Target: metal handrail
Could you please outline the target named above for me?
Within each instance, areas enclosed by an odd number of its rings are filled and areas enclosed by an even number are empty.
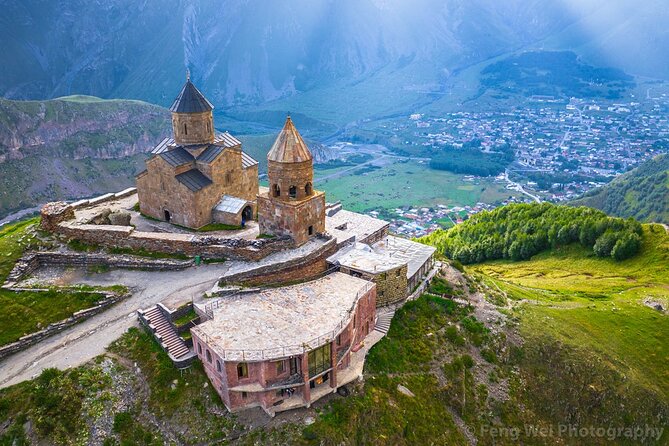
[[[371,290],[376,285],[372,282],[368,282],[362,289],[357,292],[355,301],[351,307],[345,313],[345,318],[340,321],[334,329],[324,334],[309,340],[299,345],[291,345],[265,349],[221,349],[216,346],[215,340],[197,327],[194,327],[191,332],[195,329],[195,334],[199,337],[222,359],[226,361],[259,361],[304,354],[334,340],[339,333],[349,324],[362,296]]]

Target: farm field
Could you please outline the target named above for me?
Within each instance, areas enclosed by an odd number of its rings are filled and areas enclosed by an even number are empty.
[[[518,193],[507,190],[504,183],[497,183],[492,179],[478,179],[467,181],[464,176],[444,171],[430,169],[427,165],[414,161],[399,161],[376,168],[367,166],[361,167],[339,177],[318,181],[318,177],[333,173],[332,169],[325,171],[316,170],[317,188],[325,191],[329,202],[340,200],[347,209],[358,212],[382,209],[392,209],[408,205],[431,207],[439,204],[453,206],[473,205],[479,202],[493,203],[500,202]]]

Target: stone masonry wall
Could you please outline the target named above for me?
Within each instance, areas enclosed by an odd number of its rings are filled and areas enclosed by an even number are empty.
[[[91,244],[109,247],[115,247],[135,249],[144,249],[151,252],[178,253],[189,255],[199,255],[210,258],[226,258],[251,261],[257,261],[273,253],[283,250],[293,248],[294,244],[290,237],[280,237],[269,239],[250,240],[221,238],[204,235],[158,233],[135,231],[134,227],[106,225],[100,225],[78,224],[74,219],[73,208],[86,206],[90,201],[86,200],[81,203],[70,205],[63,203],[48,203],[42,210],[42,218],[41,225],[42,229]],[[119,194],[110,194],[109,200],[117,198]]]
[[[31,252],[18,260],[7,278],[3,288],[10,288],[15,286],[24,278],[41,266],[46,265],[52,266],[56,265],[63,266],[106,266],[120,268],[158,270],[179,270],[187,268],[193,264],[193,260],[157,259],[143,258],[135,256],[123,255],[112,255],[101,253],[72,253],[50,252]]]
[[[229,285],[238,285],[249,286],[286,284],[298,281],[307,281],[313,279],[327,271],[328,267],[326,259],[337,251],[336,240],[331,239],[319,249],[304,257],[295,259],[284,263],[280,265],[275,264],[228,276],[221,280],[219,285],[223,287]]]

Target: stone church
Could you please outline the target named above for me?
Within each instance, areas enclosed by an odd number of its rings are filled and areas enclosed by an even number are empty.
[[[245,222],[253,220],[256,213],[258,190],[258,162],[242,151],[242,143],[228,133],[215,133],[213,118],[213,106],[188,78],[181,91],[170,108],[172,115],[173,137],[165,139],[152,150],[152,155],[146,162],[146,169],[137,176],[137,187],[140,211],[147,216],[190,228],[199,228],[213,222],[243,227]]]

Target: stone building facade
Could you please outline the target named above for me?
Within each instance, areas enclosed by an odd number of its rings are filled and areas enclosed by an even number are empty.
[[[290,235],[299,246],[317,234],[325,232],[325,193],[313,189],[313,157],[306,144],[292,122],[289,116],[284,126],[267,155],[268,165],[269,191],[258,195],[258,217],[261,233],[271,235]]]
[[[241,142],[228,133],[216,134],[214,129],[213,106],[188,79],[171,107],[173,128],[173,137],[165,139],[152,150],[152,156],[146,161],[146,169],[136,177],[140,211],[147,216],[192,228],[199,228],[215,221],[231,225],[242,225],[256,216],[258,185],[258,162],[243,152]]]
[[[263,290],[254,294],[224,298],[214,311],[200,307],[196,310],[206,321],[191,329],[195,352],[202,361],[206,373],[228,409],[233,412],[247,408],[259,406],[272,415],[279,411],[308,406],[315,400],[360,377],[365,353],[359,349],[374,330],[376,314],[376,288],[373,283],[341,273],[334,273],[313,281],[288,287]]]

